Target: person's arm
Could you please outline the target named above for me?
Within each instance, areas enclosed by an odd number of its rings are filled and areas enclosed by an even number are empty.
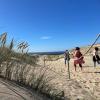
[[[76,52],[74,50],[73,54],[73,58],[76,56]]]
[[[80,51],[80,56],[81,54],[80,59],[83,59],[84,58],[82,53]]]
[[[66,58],[66,53],[64,53],[64,58]]]
[[[95,55],[97,55],[97,51],[94,52],[95,56],[96,61],[97,60],[97,56]]]

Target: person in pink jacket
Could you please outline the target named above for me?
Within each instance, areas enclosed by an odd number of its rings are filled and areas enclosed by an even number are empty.
[[[82,64],[85,63],[83,59],[83,56],[81,52],[80,53],[80,48],[78,47],[76,47],[74,54],[74,63],[75,70],[76,72],[77,63],[80,67],[82,71]]]

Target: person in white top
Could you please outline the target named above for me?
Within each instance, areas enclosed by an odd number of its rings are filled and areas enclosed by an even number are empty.
[[[94,67],[96,67],[96,61],[99,65],[100,64],[100,60],[99,53],[98,54],[99,48],[97,47],[96,46],[93,52],[93,57]]]

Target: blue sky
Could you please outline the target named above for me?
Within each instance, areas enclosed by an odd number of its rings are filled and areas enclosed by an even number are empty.
[[[4,32],[8,32],[8,40],[12,39],[14,36],[14,38],[17,44],[20,41],[26,41],[29,43],[30,47],[29,51],[56,51],[68,49],[73,48],[77,46],[84,46],[92,43],[100,31],[100,0],[0,0],[0,34]]]

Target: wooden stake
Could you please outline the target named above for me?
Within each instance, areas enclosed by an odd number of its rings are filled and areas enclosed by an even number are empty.
[[[69,58],[67,62],[68,66],[68,72],[69,80],[71,78],[70,75],[70,69],[69,62]]]

